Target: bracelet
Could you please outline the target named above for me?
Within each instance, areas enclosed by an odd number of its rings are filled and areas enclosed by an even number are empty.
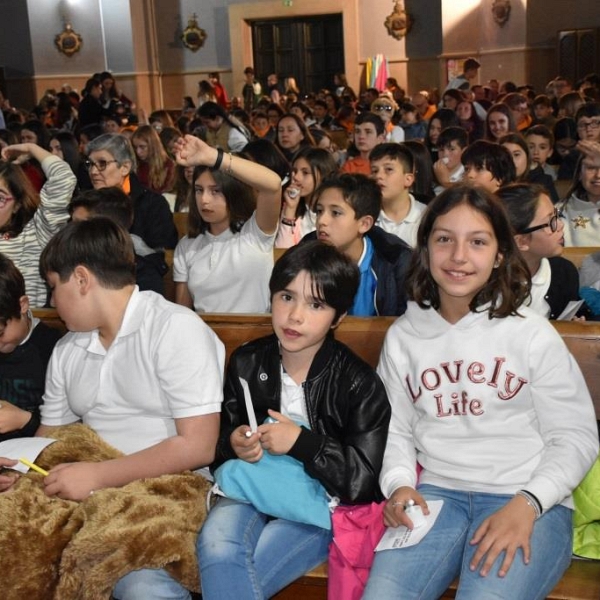
[[[232,175],[232,153],[230,152],[228,153],[229,157],[229,164],[227,170],[226,168],[226,173],[230,175]]]
[[[290,227],[294,227],[296,222],[296,219],[290,219],[283,217],[281,219],[281,223]]]
[[[216,171],[217,170],[219,169],[221,165],[223,160],[224,154],[223,150],[219,148],[217,148],[217,158],[212,169]]]
[[[527,490],[521,490],[523,491],[527,494],[528,494],[531,499],[535,502],[539,510],[540,515],[540,517],[543,512],[543,508],[541,503],[537,496],[534,495],[534,494]]]
[[[527,502],[533,509],[535,513],[536,521],[542,514],[542,510],[541,505],[538,499],[532,494],[526,490],[518,490],[515,495],[523,497]]]

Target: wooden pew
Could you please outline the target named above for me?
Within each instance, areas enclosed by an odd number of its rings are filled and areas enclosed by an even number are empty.
[[[583,261],[588,255],[596,252],[600,252],[600,246],[582,246],[580,247],[565,247],[562,254],[563,257],[569,260],[579,269]]]
[[[593,398],[597,419],[600,420],[600,323],[584,322],[552,322],[576,359],[583,373]],[[347,317],[336,331],[336,338],[348,345],[369,364],[376,365],[386,331],[396,318],[390,317],[363,318]],[[270,315],[235,315],[203,314],[202,318],[218,335],[225,345],[227,357],[242,343],[272,333]],[[546,600],[598,600],[600,596],[600,562],[574,560],[562,579]],[[275,596],[275,600],[327,600],[327,565],[324,564],[300,578]],[[33,314],[49,325],[65,331],[64,325],[54,309],[34,309]],[[455,597],[456,581],[441,598],[449,600]]]
[[[165,262],[168,266],[168,270],[163,277],[164,285],[164,294],[166,299],[172,302],[175,302],[175,284],[173,280],[173,264],[174,250],[165,250]]]
[[[573,184],[572,180],[556,180],[554,183],[556,190],[561,201],[568,199],[568,192]]]
[[[178,234],[180,240],[183,237],[187,234],[188,226],[188,213],[178,212],[173,213],[173,218]]]

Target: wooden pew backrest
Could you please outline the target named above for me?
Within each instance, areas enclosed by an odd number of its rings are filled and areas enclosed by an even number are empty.
[[[600,420],[600,323],[551,321],[557,330],[573,355],[582,371],[591,394],[598,420]],[[395,317],[380,317],[370,318],[346,317],[335,332],[336,338],[352,348],[362,358],[375,368],[387,329],[394,321]],[[254,315],[202,314],[202,318],[215,332],[224,343],[228,360],[232,351],[245,342],[272,333],[271,318],[266,314]],[[32,313],[51,326],[56,327],[64,331],[65,327],[54,309],[35,309]]]
[[[600,252],[600,247],[593,246],[589,246],[583,247],[568,247],[564,248],[562,255],[565,258],[569,260],[579,269],[583,261],[588,255],[596,252]]]
[[[564,200],[568,199],[568,192],[572,185],[572,180],[569,179],[565,180],[557,180],[554,182],[556,190],[560,200]]]
[[[183,237],[187,234],[188,226],[188,213],[178,212],[173,213],[173,218],[178,234],[180,240]]]

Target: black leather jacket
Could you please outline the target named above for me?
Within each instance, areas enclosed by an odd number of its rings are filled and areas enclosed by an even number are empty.
[[[304,389],[310,430],[303,427],[300,436],[288,454],[302,462],[307,473],[321,482],[329,494],[338,497],[342,503],[351,504],[366,503],[382,499],[378,481],[383,458],[391,412],[386,392],[382,382],[370,366],[330,335],[315,356],[304,385]],[[268,416],[267,409],[280,410],[281,378],[279,346],[276,336],[272,335],[251,342],[237,349],[231,357],[227,373],[221,419],[221,429],[213,468],[236,457],[230,443],[230,433],[240,425],[248,423],[240,377],[248,382],[258,423],[262,423]]]

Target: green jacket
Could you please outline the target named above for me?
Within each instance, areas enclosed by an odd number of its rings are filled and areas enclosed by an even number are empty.
[[[573,493],[575,508],[573,521],[574,529],[573,550],[574,554],[582,557],[600,560],[600,455],[587,475]]]

